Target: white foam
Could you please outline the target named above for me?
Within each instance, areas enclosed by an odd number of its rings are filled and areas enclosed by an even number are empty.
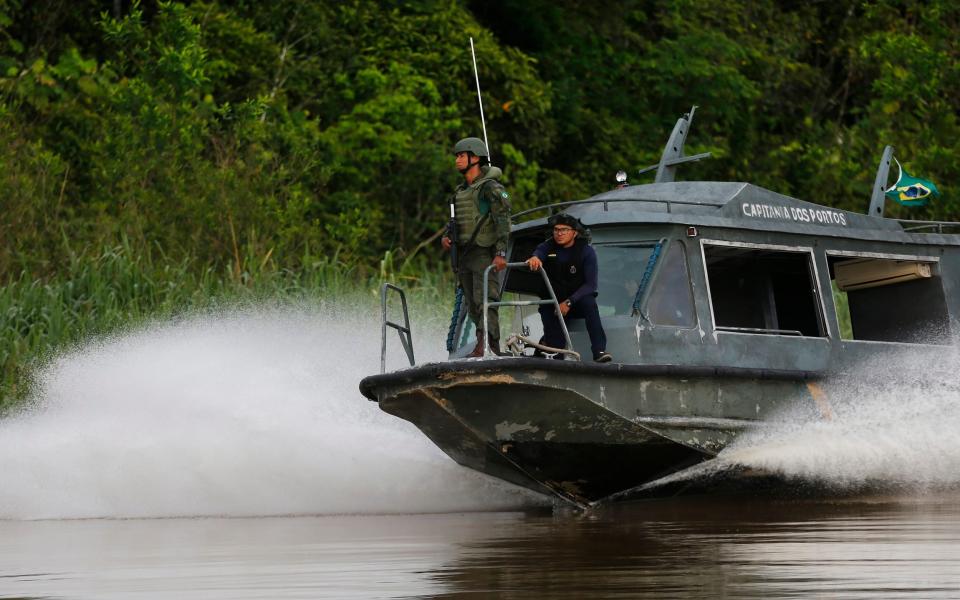
[[[888,356],[824,383],[824,389],[834,415],[829,419],[798,411],[780,417],[773,425],[741,437],[718,456],[717,466],[744,465],[791,478],[807,479],[834,488],[856,488],[864,485],[894,488],[956,487],[960,482],[960,375],[953,366],[956,362],[955,353],[945,348],[935,362],[907,356]]]
[[[359,379],[379,371],[380,333],[378,315],[360,317],[330,307],[251,311],[195,318],[154,326],[91,345],[58,358],[39,373],[35,409],[0,423],[0,519],[182,516],[437,512],[510,508],[542,501],[529,494],[455,464],[409,423],[386,414],[358,393]],[[442,357],[443,332],[415,332],[419,362]],[[391,367],[401,367],[399,344],[391,342]]]

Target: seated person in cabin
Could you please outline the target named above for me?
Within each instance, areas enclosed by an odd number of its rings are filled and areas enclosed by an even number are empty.
[[[581,222],[573,216],[562,213],[550,217],[548,224],[552,226],[552,238],[540,244],[526,263],[532,271],[544,268],[560,304],[560,315],[567,322],[575,318],[585,318],[594,360],[598,362],[611,362],[611,355],[606,352],[606,339],[596,301],[598,273],[596,252],[589,243],[589,238]],[[546,304],[538,306],[544,331],[542,343],[555,348],[564,348],[566,344],[559,318],[553,305]]]

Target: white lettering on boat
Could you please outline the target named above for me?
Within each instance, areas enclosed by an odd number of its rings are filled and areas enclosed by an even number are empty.
[[[780,220],[789,220],[794,222],[815,224],[848,226],[844,212],[834,210],[779,206],[757,203],[742,203],[741,208],[744,216],[756,218]]]

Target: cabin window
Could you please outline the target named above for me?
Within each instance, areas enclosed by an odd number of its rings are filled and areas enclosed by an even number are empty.
[[[764,248],[753,248],[704,243],[703,248],[716,330],[744,333],[817,337],[826,337],[811,251]]]
[[[930,261],[867,257],[828,256],[840,331],[842,339],[909,343],[948,344],[950,331],[947,306],[938,264]]]
[[[646,307],[647,316],[652,324],[665,326],[690,327],[695,325],[694,301],[690,285],[684,246],[679,242],[672,242],[660,268]]]
[[[597,301],[601,316],[631,315],[634,301],[642,278],[654,249],[655,243],[621,244],[598,244],[594,246],[598,260],[598,294]]]

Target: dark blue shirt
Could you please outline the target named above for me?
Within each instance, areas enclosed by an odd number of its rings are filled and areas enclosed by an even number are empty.
[[[587,244],[583,249],[581,256],[582,264],[577,266],[584,275],[584,283],[568,298],[572,304],[585,296],[596,294],[598,284],[598,264],[596,252],[591,245]],[[547,255],[554,245],[553,240],[548,240],[537,246],[533,254],[539,258],[542,262],[546,262]],[[565,248],[557,246],[558,249],[556,259],[563,264],[571,260],[575,247]],[[561,302],[568,299],[557,298]]]

